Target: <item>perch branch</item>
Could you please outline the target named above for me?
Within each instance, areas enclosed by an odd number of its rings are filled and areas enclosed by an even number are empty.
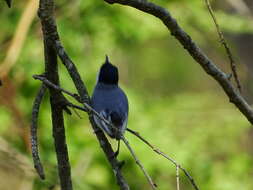
[[[199,190],[199,189],[193,178],[191,176],[187,171],[186,169],[185,169],[173,159],[168,156],[164,153],[158,149],[156,148],[145,139],[137,132],[128,128],[127,127],[127,131],[128,131],[137,137],[151,148],[153,151],[162,156],[174,164],[176,168],[178,168],[182,170],[187,178],[188,178],[195,190]]]
[[[213,77],[219,84],[223,89],[229,98],[230,102],[232,103],[241,111],[251,124],[253,124],[253,110],[247,102],[233,86],[229,79],[227,74],[225,73],[212,62],[193,41],[189,35],[180,27],[175,18],[173,18],[168,10],[164,8],[146,0],[103,0],[111,4],[116,3],[129,6],[152,15],[160,19],[168,29],[171,33],[183,46],[199,65],[204,69],[206,73]]]
[[[238,77],[235,62],[233,56],[229,47],[220,28],[214,13],[209,1],[210,0],[205,0],[206,5],[211,16],[214,22],[219,38],[221,43],[224,47],[227,54],[228,58],[230,62],[230,67],[232,71],[234,78],[235,82],[240,93],[242,89],[241,88],[240,82]]]
[[[43,83],[34,101],[34,102],[32,110],[32,114],[31,131],[31,147],[34,166],[41,179],[45,179],[45,176],[42,164],[41,163],[38,151],[38,144],[37,135],[38,117],[39,111],[42,100],[46,91],[46,87]]]
[[[144,174],[152,188],[152,189],[156,189],[157,185],[154,183],[152,179],[147,172],[137,157],[134,152],[126,138],[123,135],[121,138],[129,150],[133,157],[136,163],[140,168]]]

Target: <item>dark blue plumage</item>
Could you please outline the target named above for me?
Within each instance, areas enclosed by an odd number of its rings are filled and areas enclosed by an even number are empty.
[[[99,74],[97,83],[94,89],[91,101],[93,109],[94,109],[104,117],[104,118],[113,123],[113,125],[117,128],[116,130],[106,124],[94,115],[94,119],[98,126],[109,135],[109,136],[118,140],[120,139],[121,135],[123,135],[126,129],[128,117],[128,101],[126,96],[122,89],[118,85],[118,68],[112,65],[109,61],[107,56],[105,63],[101,66]]]

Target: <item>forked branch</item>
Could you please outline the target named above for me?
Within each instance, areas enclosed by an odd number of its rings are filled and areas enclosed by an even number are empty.
[[[128,131],[137,137],[152,149],[153,151],[162,156],[174,164],[176,168],[177,182],[177,186],[179,189],[179,183],[178,168],[182,170],[187,178],[189,179],[191,183],[195,190],[199,190],[199,189],[193,178],[191,176],[187,171],[186,169],[185,169],[173,159],[161,151],[157,148],[156,148],[145,139],[137,132],[128,128],[127,127],[127,131]]]
[[[210,0],[205,0],[205,2],[207,6],[209,12],[214,22],[219,38],[221,43],[224,47],[227,55],[230,62],[230,67],[232,71],[234,79],[236,83],[237,87],[240,93],[241,91],[241,85],[238,76],[234,59],[230,49],[228,45],[220,28],[214,13],[209,1]]]
[[[145,169],[144,167],[139,160],[134,152],[126,138],[123,135],[121,138],[127,147],[131,154],[135,160],[136,163],[140,168],[144,174],[152,188],[152,189],[156,189],[157,185],[153,182],[152,178],[150,177],[148,173]]]

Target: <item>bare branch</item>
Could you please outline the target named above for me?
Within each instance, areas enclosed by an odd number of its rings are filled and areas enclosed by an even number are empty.
[[[178,168],[182,170],[186,176],[190,181],[195,190],[199,190],[199,189],[193,178],[191,176],[187,171],[187,170],[182,167],[180,167],[182,166],[175,161],[175,160],[168,156],[157,148],[156,148],[146,140],[137,132],[128,128],[127,127],[127,131],[128,131],[137,137],[151,148],[153,151],[162,156],[171,162],[177,167],[175,168]]]
[[[32,114],[31,131],[31,144],[32,154],[33,158],[34,166],[41,179],[45,179],[45,176],[42,164],[41,163],[38,151],[38,145],[37,134],[38,120],[38,116],[41,103],[44,95],[46,91],[46,87],[45,84],[42,84],[40,89],[34,101],[33,107],[32,110]]]
[[[242,89],[241,88],[240,82],[237,74],[235,62],[232,54],[230,48],[229,48],[227,43],[226,42],[223,34],[222,31],[221,31],[218,23],[212,8],[210,4],[209,0],[205,0],[205,2],[209,11],[210,14],[214,22],[217,32],[219,36],[220,41],[224,47],[226,51],[228,58],[230,62],[230,67],[232,71],[234,78],[235,81],[237,85],[239,91],[240,93]]]
[[[121,138],[129,150],[133,157],[136,163],[140,168],[143,172],[148,181],[152,188],[152,189],[156,189],[157,185],[154,183],[152,179],[147,172],[137,157],[134,152],[126,138],[123,135]]]
[[[64,93],[74,98],[79,102],[81,103],[81,98],[76,94],[70,92],[62,88],[57,85],[56,85],[47,79],[45,76],[41,75],[33,75],[33,78],[41,81],[47,85],[47,86],[56,90]]]
[[[65,99],[60,91],[50,88],[49,87],[50,97],[51,113],[52,121],[53,135],[56,154],[58,166],[58,174],[60,180],[61,190],[72,190],[71,167],[69,161],[68,150],[66,141],[65,132],[63,113],[64,108],[61,103],[65,101]],[[54,0],[40,0],[39,8],[38,13],[41,22],[44,42],[45,67],[45,75],[48,80],[57,85],[59,85],[59,80],[57,58],[57,54],[53,45],[50,33],[52,31],[55,29],[54,20],[48,19],[53,16],[54,10]]]
[[[223,89],[229,98],[230,102],[231,102],[241,111],[251,124],[253,124],[253,109],[233,86],[228,78],[228,75],[216,66],[202,51],[192,40],[190,36],[180,27],[175,19],[171,15],[169,11],[164,8],[146,0],[105,0],[106,2],[111,4],[116,3],[133,7],[141,11],[145,12],[154,16],[160,19],[165,25],[171,33],[183,46],[199,65],[204,69],[206,73],[213,77],[219,84]]]

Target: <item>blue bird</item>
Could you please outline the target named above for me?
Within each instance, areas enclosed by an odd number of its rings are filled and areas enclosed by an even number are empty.
[[[115,156],[119,153],[120,140],[125,131],[127,127],[128,117],[128,112],[129,108],[127,96],[124,92],[118,85],[119,76],[117,67],[111,64],[107,55],[106,57],[105,63],[102,65],[98,74],[97,83],[94,89],[91,101],[92,108],[111,123],[116,127],[114,128],[111,126],[106,124],[105,122],[94,115],[94,119],[99,128],[103,130],[108,135],[112,138],[118,139],[118,146]]]

